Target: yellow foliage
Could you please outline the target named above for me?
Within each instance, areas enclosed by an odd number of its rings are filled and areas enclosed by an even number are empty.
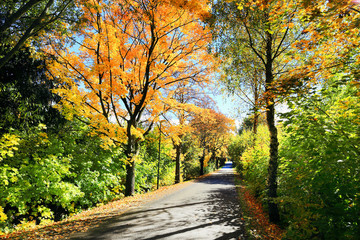
[[[20,139],[17,135],[13,134],[5,133],[0,140],[0,161],[4,159],[7,156],[11,157],[15,154],[13,153],[19,149],[15,146],[19,145]]]
[[[210,161],[211,155],[210,154],[206,154],[204,158],[204,167],[207,167],[208,165],[209,159]]]
[[[7,216],[4,212],[4,210],[0,205],[0,222],[5,222],[7,220]]]
[[[131,126],[131,135],[135,137],[137,139],[145,140],[144,139],[144,135],[143,137],[144,130],[140,128],[136,128],[133,126]]]
[[[81,41],[76,52],[69,48],[64,50],[54,45],[44,51],[58,56],[58,60],[49,62],[50,78],[56,78],[62,81],[61,88],[54,90],[62,99],[57,108],[70,120],[77,116],[86,118],[94,130],[92,134],[100,134],[104,141],[103,147],[111,147],[111,141],[126,144],[129,137],[124,129],[128,124],[145,120],[152,121],[158,120],[158,116],[164,111],[163,107],[165,100],[171,98],[171,94],[163,96],[163,93],[171,89],[176,82],[185,82],[189,79],[195,79],[199,82],[206,82],[211,80],[215,64],[212,55],[208,53],[207,46],[212,37],[210,32],[201,21],[209,16],[210,9],[206,0],[192,1],[177,1],[171,0],[149,1],[143,3],[147,7],[139,7],[139,2],[134,0],[104,1],[90,1],[78,0],[77,4],[84,14],[81,18],[85,20],[78,31]],[[131,127],[131,135],[143,141],[143,129]],[[69,41],[61,36],[54,33],[56,38],[60,41]],[[95,14],[101,18],[94,18]],[[144,110],[150,114],[143,114]]]

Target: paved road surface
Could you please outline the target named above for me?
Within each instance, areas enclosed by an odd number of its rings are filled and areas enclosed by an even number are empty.
[[[184,188],[161,199],[146,204],[140,208],[135,209],[109,221],[96,228],[93,229],[86,233],[78,233],[73,235],[71,239],[97,239],[142,240],[158,239],[181,240],[194,239],[198,240],[225,239],[244,239],[241,217],[238,201],[236,198],[236,190],[233,181],[233,168],[231,168],[231,163],[227,163],[222,169],[205,178],[198,180]]]

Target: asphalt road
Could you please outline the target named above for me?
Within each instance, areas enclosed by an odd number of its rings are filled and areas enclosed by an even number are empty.
[[[128,240],[173,239],[179,240],[194,239],[198,240],[203,239],[209,240],[214,239],[245,239],[241,214],[234,182],[234,170],[229,162],[222,169],[205,178],[200,179],[180,190],[155,201],[146,204],[139,208],[130,211],[122,215],[104,223],[100,226],[85,233],[80,233],[73,235],[71,239],[115,239]]]

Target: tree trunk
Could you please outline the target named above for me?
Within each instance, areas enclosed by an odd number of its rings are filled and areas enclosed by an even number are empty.
[[[125,192],[125,196],[130,196],[134,195],[135,183],[135,161],[131,161],[127,166],[126,164],[126,175]]]
[[[131,124],[128,124],[127,131],[128,142],[127,143],[125,153],[126,159],[129,161],[126,166],[126,173],[125,192],[125,196],[130,196],[134,195],[135,183],[135,165],[136,165],[134,156],[135,157],[137,154],[137,144],[136,140],[131,134]]]
[[[216,166],[215,166],[217,170],[219,168],[218,159],[216,156],[216,150],[214,150],[212,151],[211,160],[216,162],[215,163]]]
[[[258,121],[259,115],[258,111],[259,113],[258,104],[259,106],[258,100],[259,102],[259,92],[257,80],[258,74],[255,74],[254,85],[254,114],[253,127],[254,139],[254,143],[255,143],[257,131]]]
[[[266,31],[266,60],[267,60],[265,68],[266,72],[266,102],[266,118],[269,131],[270,135],[270,156],[268,168],[267,186],[268,194],[268,204],[269,218],[271,222],[275,223],[279,223],[280,219],[278,205],[274,201],[277,197],[277,180],[278,158],[278,142],[277,129],[275,123],[275,103],[274,105],[275,98],[272,85],[273,83],[273,74],[272,41],[272,34]]]
[[[175,178],[175,184],[178,183],[180,183],[181,177],[180,169],[181,163],[181,143],[175,146],[176,152],[176,161]]]
[[[205,151],[203,151],[203,154],[201,158],[200,159],[200,176],[204,175],[204,163],[205,155]]]
[[[278,205],[272,201],[277,197],[277,180],[278,158],[278,148],[279,142],[278,144],[277,129],[275,123],[274,117],[275,113],[274,104],[267,104],[267,112],[266,116],[267,118],[267,122],[270,134],[270,158],[268,168],[268,177],[267,181],[268,195],[269,201],[268,199],[269,215],[270,221],[274,223],[278,223],[280,219],[279,214]]]

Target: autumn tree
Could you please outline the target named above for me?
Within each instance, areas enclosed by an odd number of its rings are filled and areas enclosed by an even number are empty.
[[[204,92],[205,84],[209,83],[208,81],[204,81],[204,79],[198,79],[194,78],[192,82],[179,82],[174,85],[172,92],[171,90],[172,97],[165,102],[166,112],[164,116],[170,126],[166,129],[169,136],[172,140],[175,150],[175,160],[176,164],[175,175],[175,183],[179,183],[181,179],[181,155],[185,153],[183,150],[183,144],[184,138],[187,134],[191,134],[194,130],[191,125],[190,121],[193,116],[197,114],[202,114],[203,109],[200,107],[201,103],[204,99]]]
[[[66,39],[71,39],[79,48],[58,49],[55,44],[50,51],[57,57],[59,61],[54,61],[51,70],[51,75],[61,80],[63,86],[56,91],[63,98],[61,106],[62,112],[70,119],[73,115],[84,117],[94,130],[94,134],[100,134],[110,145],[115,144],[122,147],[127,158],[125,196],[134,194],[135,168],[139,143],[158,119],[159,115],[164,110],[164,100],[172,96],[166,92],[176,83],[189,81],[197,76],[205,80],[211,70],[211,58],[206,48],[211,36],[201,21],[209,15],[206,3],[201,1],[192,2],[159,0],[145,1],[136,0],[124,1],[108,1],[94,0],[92,1],[79,1],[79,6],[82,10],[85,21],[80,32]]]
[[[194,129],[194,131],[200,146],[202,149],[202,155],[199,160],[200,162],[200,175],[204,175],[204,168],[211,157],[216,158],[216,154],[219,150],[224,151],[225,144],[227,140],[230,136],[230,131],[234,129],[234,124],[233,120],[228,118],[224,115],[212,109],[204,109],[201,114],[196,114],[192,120],[191,119],[191,124]]]
[[[302,37],[302,25],[298,18],[296,18],[299,5],[296,1],[279,1],[259,0],[257,1],[219,1],[214,8],[227,11],[229,14],[219,14],[221,21],[221,27],[231,28],[235,26],[241,38],[239,42],[239,46],[242,50],[240,54],[245,54],[244,58],[249,51],[249,54],[256,57],[256,63],[260,63],[261,72],[258,73],[264,77],[265,87],[264,92],[261,97],[266,113],[266,119],[270,134],[270,156],[268,170],[267,184],[269,217],[272,222],[279,222],[279,213],[278,206],[275,200],[277,197],[277,180],[278,158],[278,139],[277,128],[275,122],[275,110],[276,96],[281,90],[277,83],[282,82],[287,70],[297,64],[297,59],[286,60],[293,53],[291,45]],[[221,37],[217,40],[221,43],[223,39]],[[227,19],[230,24],[225,24]],[[253,74],[256,74],[255,68]]]

